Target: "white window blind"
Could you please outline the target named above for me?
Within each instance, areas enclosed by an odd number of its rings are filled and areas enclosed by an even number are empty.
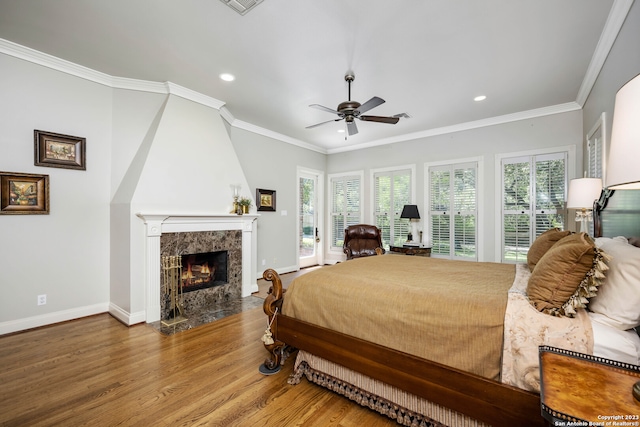
[[[588,153],[588,177],[593,178],[603,178],[603,148],[602,137],[598,135],[589,140],[587,145]]]
[[[477,260],[476,240],[477,236],[477,163],[472,163],[435,166],[429,167],[429,208],[432,255],[453,258]]]
[[[383,245],[387,250],[390,245],[400,245],[406,240],[410,229],[409,224],[409,220],[399,218],[405,204],[410,204],[411,192],[411,170],[397,170],[399,171],[381,172],[374,174],[374,213],[375,225],[381,230],[382,234]]]
[[[331,177],[331,248],[341,250],[344,242],[344,231],[348,226],[357,224],[361,222],[361,211],[360,207],[361,191],[361,178],[358,176]]]
[[[565,200],[567,181],[566,163],[567,159],[567,153],[555,153],[542,155],[502,159],[502,262],[526,262],[528,250],[534,239],[545,231],[553,227],[564,228],[566,215]]]

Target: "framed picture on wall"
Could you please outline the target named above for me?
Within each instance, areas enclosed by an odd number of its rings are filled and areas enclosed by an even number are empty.
[[[272,190],[256,189],[256,195],[257,211],[276,211],[276,191]]]
[[[36,166],[52,167],[70,169],[86,170],[86,138],[65,135],[37,130],[34,130],[34,157]]]
[[[49,176],[23,173],[0,172],[0,214],[49,214]]]

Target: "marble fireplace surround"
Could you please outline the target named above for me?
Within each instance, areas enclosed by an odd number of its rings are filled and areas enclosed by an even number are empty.
[[[256,259],[257,255],[256,228],[256,220],[259,215],[251,214],[240,215],[230,214],[206,215],[140,213],[136,214],[144,221],[146,231],[145,240],[146,251],[145,258],[145,301],[146,323],[159,321],[161,317],[160,294],[161,270],[161,261],[160,238],[163,233],[186,233],[190,232],[240,230],[242,231],[242,287],[241,297],[245,297],[258,290],[256,273],[257,269]]]

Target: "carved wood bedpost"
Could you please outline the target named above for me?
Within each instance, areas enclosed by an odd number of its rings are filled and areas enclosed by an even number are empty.
[[[278,372],[286,356],[284,349],[287,344],[277,339],[277,315],[281,310],[284,292],[281,279],[276,271],[272,269],[266,269],[263,274],[264,279],[272,282],[269,292],[263,303],[263,311],[268,317],[268,327],[263,338],[263,342],[266,349],[270,355],[260,368],[260,372],[266,375],[272,374]]]

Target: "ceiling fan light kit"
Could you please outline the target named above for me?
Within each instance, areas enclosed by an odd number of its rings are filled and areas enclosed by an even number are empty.
[[[381,116],[361,115],[364,113],[386,102],[381,98],[374,96],[363,104],[351,99],[351,84],[355,79],[354,73],[346,73],[345,80],[348,84],[348,100],[339,104],[336,110],[317,104],[311,104],[310,107],[338,115],[339,118],[315,124],[307,127],[307,129],[313,128],[327,123],[344,120],[347,126],[347,131],[350,136],[357,134],[358,131],[355,119],[366,121],[391,124],[395,124],[399,122],[400,117],[409,117],[406,113],[402,113],[391,116]]]

